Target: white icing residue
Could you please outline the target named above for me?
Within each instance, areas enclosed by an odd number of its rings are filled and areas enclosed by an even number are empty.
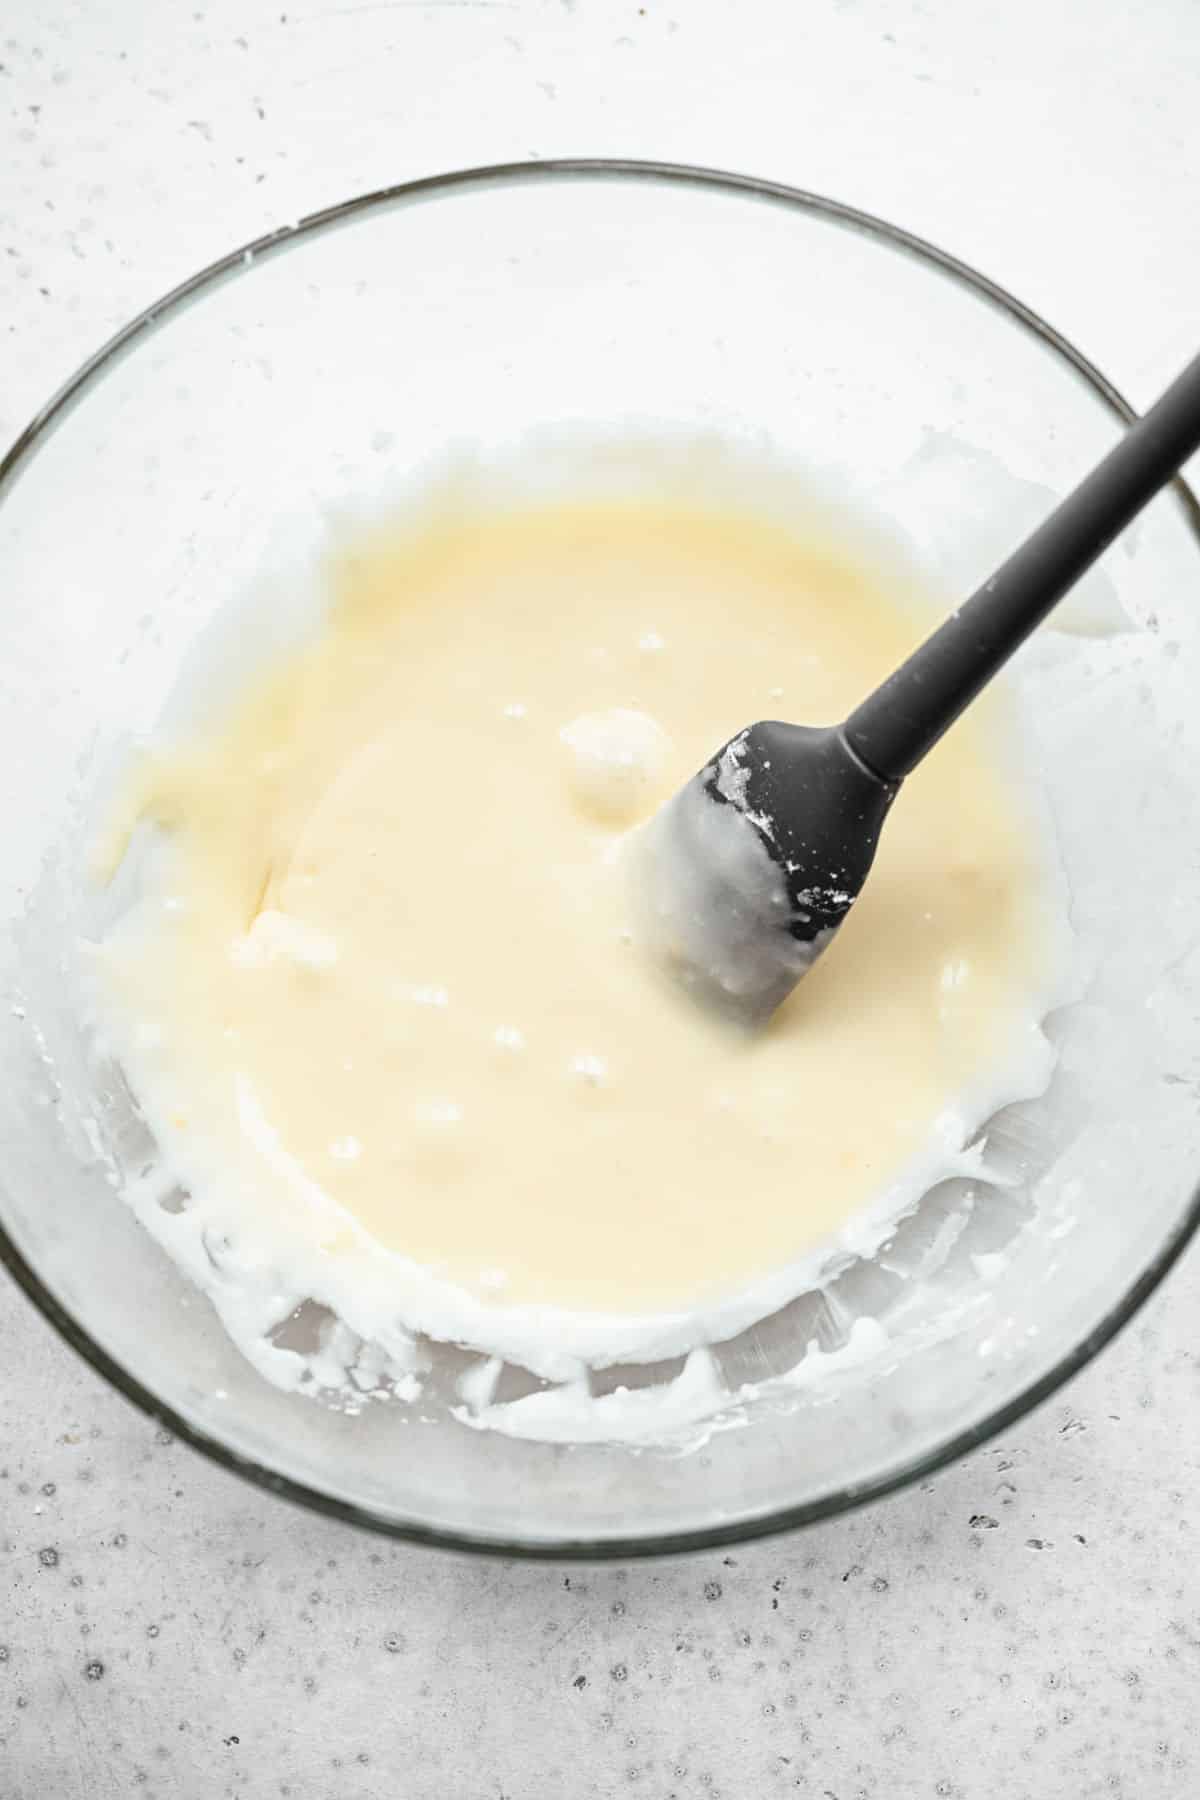
[[[505,1403],[493,1401],[500,1366],[493,1358],[467,1372],[458,1383],[464,1405],[453,1410],[457,1419],[477,1430],[491,1430],[510,1437],[565,1444],[608,1443],[661,1447],[681,1452],[697,1449],[715,1432],[742,1428],[748,1420],[746,1408],[770,1394],[816,1390],[855,1369],[877,1363],[888,1352],[888,1331],[874,1318],[859,1317],[851,1323],[844,1343],[831,1351],[810,1340],[796,1366],[769,1382],[729,1387],[711,1350],[700,1346],[686,1357],[683,1368],[670,1379],[640,1387],[619,1386],[602,1396],[593,1394],[585,1377]]]
[[[750,772],[745,753],[749,730],[745,729],[724,747],[717,761],[716,785],[720,793],[769,841],[773,841],[775,836],[774,822],[766,814],[753,812],[746,804]]]
[[[674,1444],[682,1435],[695,1440],[698,1426],[708,1427],[728,1396],[710,1351],[699,1347],[689,1354],[681,1372],[668,1382],[635,1389],[620,1387],[602,1396],[592,1396],[586,1379],[531,1394],[505,1404],[471,1403],[483,1389],[473,1390],[466,1406],[455,1409],[455,1417],[476,1429],[497,1431],[507,1436],[560,1443]]]
[[[562,728],[559,734],[570,755],[570,782],[578,805],[610,822],[629,822],[645,814],[662,780],[670,744],[668,736],[650,715],[630,708],[617,708],[581,715]]]
[[[457,1391],[471,1418],[476,1418],[490,1408],[503,1366],[502,1358],[493,1356],[482,1360],[464,1372],[457,1381]]]

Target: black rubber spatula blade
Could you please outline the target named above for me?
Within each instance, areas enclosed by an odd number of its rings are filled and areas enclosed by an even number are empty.
[[[819,728],[760,721],[739,733],[642,829],[640,869],[649,944],[696,993],[746,1024],[768,1018],[832,940],[868,877],[887,813],[904,779],[1085,571],[1200,446],[1200,356],[1105,458],[979,590],[959,608],[839,726]]]
[[[761,721],[738,734],[641,831],[638,876],[643,904],[643,933],[653,954],[706,1004],[746,1024],[760,1023],[778,1007],[830,940],[864,885],[897,785],[882,782],[855,757],[839,728],[817,728]]]

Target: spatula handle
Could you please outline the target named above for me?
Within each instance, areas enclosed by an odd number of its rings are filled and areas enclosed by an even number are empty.
[[[845,736],[857,756],[883,781],[895,783],[908,774],[1075,582],[1200,446],[1200,360],[1197,356],[1145,415],[1131,425],[1119,443],[971,598],[958,608],[846,721]]]

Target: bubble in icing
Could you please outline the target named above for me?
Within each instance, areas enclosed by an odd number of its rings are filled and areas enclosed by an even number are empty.
[[[581,715],[562,728],[559,735],[569,754],[568,778],[574,800],[580,809],[610,823],[626,825],[649,811],[661,787],[671,741],[656,720],[638,710],[618,707]]]

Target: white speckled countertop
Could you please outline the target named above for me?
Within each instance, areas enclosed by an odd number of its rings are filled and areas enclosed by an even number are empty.
[[[275,1800],[579,1800],[625,1793],[680,1800],[989,1800],[1184,1799],[1200,1792],[1200,1568],[1200,1362],[1195,1329],[1200,1269],[1194,1252],[1113,1348],[1033,1419],[920,1490],[801,1536],[672,1564],[578,1571],[450,1559],[387,1545],[274,1503],[166,1439],[76,1361],[9,1283],[0,1286],[0,1800]],[[1131,9],[1115,0],[282,0],[105,0],[10,0],[0,13],[0,444],[104,337],[161,292],[240,240],[356,191],[458,164],[534,156],[614,153],[706,162],[792,180],[892,217],[993,273],[1067,332],[1139,403],[1194,350],[1200,322],[1200,236],[1194,229],[1200,46],[1195,0]]]

